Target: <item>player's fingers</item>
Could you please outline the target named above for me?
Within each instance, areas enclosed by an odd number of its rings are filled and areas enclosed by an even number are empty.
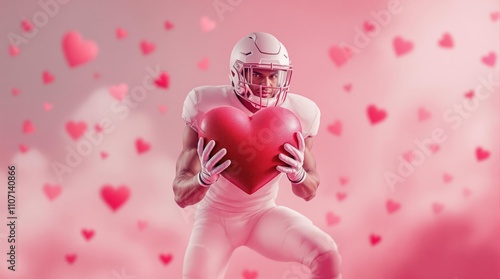
[[[216,164],[222,159],[225,154],[226,156],[227,150],[224,148],[223,148],[220,150],[213,156],[209,159],[206,165],[207,169],[211,170],[212,169],[213,169]]]
[[[301,161],[302,159],[302,154],[297,148],[290,144],[286,143],[284,146],[284,149],[288,152],[297,160]]]
[[[298,147],[301,152],[304,152],[305,150],[305,141],[303,136],[301,132],[296,132],[297,136],[298,143]]]
[[[277,166],[276,169],[280,172],[287,174],[295,173],[294,172],[294,170],[292,168],[283,166]]]
[[[197,151],[199,158],[202,158],[204,143],[204,138],[202,137],[200,137],[198,141]]]
[[[225,162],[215,168],[214,167],[213,173],[215,174],[219,174],[224,171],[224,170],[230,166],[231,162],[230,160],[226,160]]]
[[[287,164],[291,167],[297,169],[300,167],[298,162],[292,158],[281,153],[278,157],[279,157],[280,160]]]
[[[215,145],[215,141],[213,140],[211,140],[204,149],[203,152],[202,159],[203,157],[203,162],[207,162],[210,156],[210,154],[213,149]]]

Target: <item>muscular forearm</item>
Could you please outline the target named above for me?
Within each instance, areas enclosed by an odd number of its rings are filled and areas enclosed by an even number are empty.
[[[206,193],[209,187],[201,187],[197,179],[197,174],[183,173],[176,177],[173,184],[173,188],[175,196],[175,201],[179,206],[183,208],[189,205],[195,204],[202,200]]]
[[[317,187],[319,186],[319,178],[318,174],[314,171],[310,171],[308,172],[307,172],[305,180],[301,183],[296,184],[292,182],[292,190],[295,195],[302,198],[306,201],[310,200],[315,196]]]

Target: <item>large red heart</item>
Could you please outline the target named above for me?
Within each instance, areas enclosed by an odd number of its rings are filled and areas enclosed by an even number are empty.
[[[281,107],[270,107],[262,109],[250,117],[237,108],[224,106],[210,110],[203,117],[200,124],[199,136],[205,138],[206,145],[211,139],[217,143],[211,154],[212,155],[222,148],[227,148],[227,153],[220,163],[228,159],[233,163],[221,174],[227,179],[246,193],[252,194],[261,188],[279,174],[275,166],[284,164],[278,157],[279,153],[287,153],[283,147],[284,143],[288,142],[297,147],[298,143],[294,133],[301,130],[301,123],[295,114],[289,110]]]

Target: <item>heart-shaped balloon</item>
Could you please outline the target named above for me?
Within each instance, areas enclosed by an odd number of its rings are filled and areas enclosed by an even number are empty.
[[[301,130],[301,123],[295,114],[289,110],[281,107],[270,107],[262,109],[251,116],[247,116],[243,111],[233,107],[223,106],[209,111],[204,115],[200,123],[199,136],[205,138],[205,145],[211,140],[217,142],[211,156],[222,148],[227,148],[227,153],[219,163],[223,163],[226,159],[230,159],[232,164],[220,174],[249,195],[254,193],[279,174],[276,169],[276,165],[285,165],[278,157],[279,153],[289,154],[284,150],[283,145],[288,142],[297,147],[298,143],[294,133]]]

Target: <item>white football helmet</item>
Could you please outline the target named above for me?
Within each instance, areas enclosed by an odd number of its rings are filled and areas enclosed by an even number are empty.
[[[282,43],[272,35],[264,32],[256,32],[248,35],[241,39],[235,46],[232,51],[230,59],[230,72],[229,76],[232,86],[237,94],[246,100],[256,108],[260,109],[264,107],[280,105],[285,100],[289,87],[292,74],[292,66],[286,49]]]

